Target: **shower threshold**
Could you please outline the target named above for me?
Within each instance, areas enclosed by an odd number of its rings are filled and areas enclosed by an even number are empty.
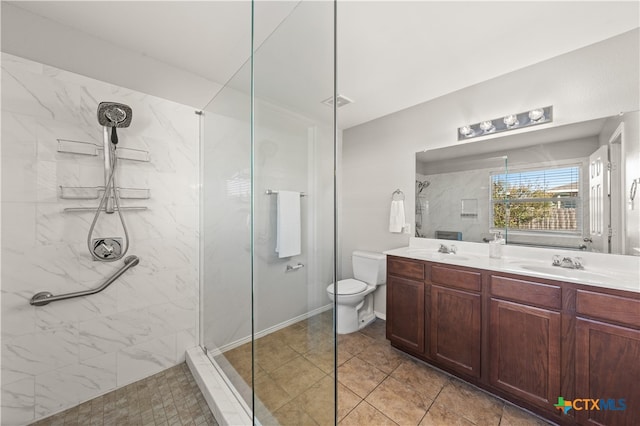
[[[222,424],[235,425],[252,425],[252,414],[250,409],[242,399],[232,390],[233,386],[228,381],[215,361],[207,356],[201,347],[197,346],[186,351],[186,362],[211,411],[216,419]]]

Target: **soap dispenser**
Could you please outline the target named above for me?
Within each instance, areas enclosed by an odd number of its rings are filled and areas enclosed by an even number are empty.
[[[504,245],[505,241],[500,232],[499,231],[494,234],[494,239],[489,242],[489,257],[491,258],[500,259],[502,256],[502,246]]]

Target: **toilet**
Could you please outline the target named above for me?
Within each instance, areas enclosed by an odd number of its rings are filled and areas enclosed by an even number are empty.
[[[346,279],[338,281],[337,308],[337,334],[347,334],[355,332],[365,327],[375,320],[375,316],[373,308],[373,293],[378,285],[386,284],[386,255],[381,253],[361,251],[354,251],[352,255],[353,279]],[[335,288],[332,284],[327,287],[328,297],[333,303],[335,295]]]

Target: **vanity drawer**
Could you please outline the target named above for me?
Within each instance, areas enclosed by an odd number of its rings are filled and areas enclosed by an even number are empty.
[[[490,279],[490,287],[491,295],[510,300],[555,309],[562,309],[562,292],[560,286],[551,285],[499,276],[492,275]]]
[[[633,299],[611,295],[591,292],[578,289],[576,299],[576,313],[604,320],[608,320],[640,328],[640,300]]]
[[[387,259],[387,271],[389,274],[414,280],[420,281],[424,281],[425,277],[424,264],[419,261],[410,261],[388,256]]]
[[[431,283],[440,284],[447,286],[466,290],[477,291],[481,291],[481,275],[479,272],[475,272],[451,268],[449,267],[435,265],[431,267]]]

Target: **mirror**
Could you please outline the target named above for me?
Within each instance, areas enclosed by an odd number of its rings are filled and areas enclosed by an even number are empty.
[[[640,193],[635,197],[634,190],[640,183],[640,140],[639,135],[640,111],[627,113],[568,125],[551,127],[498,137],[489,137],[453,146],[416,153],[415,228],[417,237],[447,239],[486,243],[500,233],[509,244],[632,255],[640,255]]]

